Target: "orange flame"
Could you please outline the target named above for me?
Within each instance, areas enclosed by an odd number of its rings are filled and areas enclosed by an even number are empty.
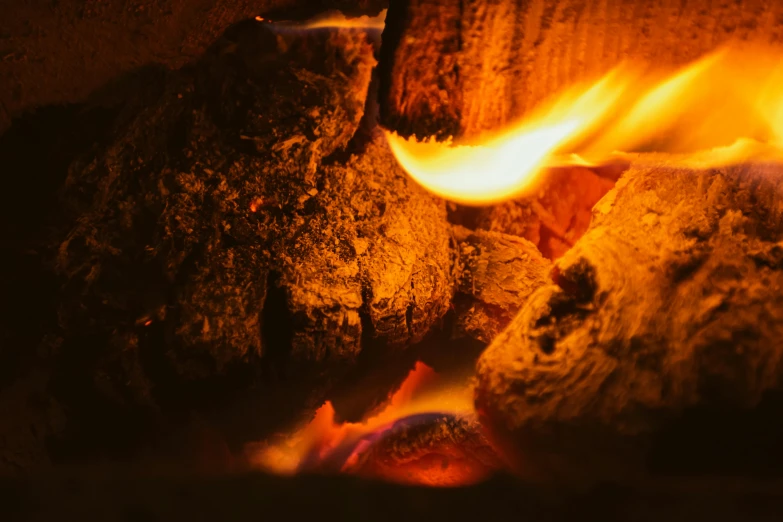
[[[417,414],[434,412],[443,413],[464,414],[473,413],[472,389],[465,386],[439,386],[435,372],[425,364],[418,362],[400,387],[391,397],[386,407],[378,414],[362,422],[354,423],[336,423],[334,406],[328,401],[316,411],[315,417],[305,426],[286,438],[282,443],[273,445],[261,444],[248,446],[248,457],[251,464],[264,470],[280,474],[292,474],[300,471],[317,470],[332,459],[331,464],[338,467],[332,471],[345,471],[355,459],[351,449],[365,436],[382,430],[398,419]],[[340,455],[338,450],[347,448],[349,452]]]
[[[356,17],[347,17],[342,13],[338,11],[331,11],[302,22],[293,22],[283,21],[274,23],[276,28],[286,28],[300,30],[329,29],[354,29],[372,31],[382,31],[385,26],[386,10],[382,10],[377,16],[372,17],[367,15]],[[263,22],[271,22],[271,21],[257,15],[256,21]]]
[[[389,144],[398,161],[414,180],[441,197],[465,204],[491,204],[514,198],[528,190],[543,168],[569,164],[596,165],[607,163],[626,153],[645,152],[688,153],[690,162],[703,166],[718,166],[752,159],[783,160],[783,53],[779,48],[723,48],[667,76],[626,65],[617,68],[591,86],[570,88],[536,110],[528,117],[483,139],[479,144],[408,140],[387,132]]]

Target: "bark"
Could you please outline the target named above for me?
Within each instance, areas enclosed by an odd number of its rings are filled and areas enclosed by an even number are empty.
[[[705,2],[701,0],[623,0],[612,2],[587,2],[579,0],[535,1],[509,0],[408,0],[392,3],[388,12],[382,59],[381,112],[383,125],[405,136],[446,138],[450,136],[471,138],[521,116],[553,93],[576,82],[596,79],[624,60],[668,66],[682,65],[732,40],[772,43],[783,41],[783,30],[779,23],[783,13],[783,4],[759,0],[736,2]]]
[[[783,179],[780,166],[761,164],[709,170],[679,167],[674,163],[640,160],[594,208],[594,220],[586,234],[554,265],[555,283],[539,289],[479,359],[476,403],[485,424],[520,472],[534,476],[577,477],[632,473],[642,470],[657,435],[686,411],[699,408],[755,408],[769,390],[779,390],[783,373],[783,263]],[[726,416],[710,433],[732,430],[732,417]],[[780,416],[779,408],[765,412],[767,423]],[[751,441],[748,433],[740,433],[738,440]],[[716,453],[711,459],[719,463],[723,456]]]
[[[75,223],[58,249],[56,264],[65,284],[60,303],[60,326],[70,339],[99,339],[97,375],[106,393],[136,402],[154,402],[155,377],[145,353],[171,372],[168,385],[226,377],[237,365],[292,375],[299,365],[350,365],[366,343],[377,339],[395,348],[419,340],[449,306],[452,290],[452,256],[444,206],[407,179],[377,134],[362,153],[342,164],[334,153],[346,148],[360,124],[374,60],[372,46],[357,31],[276,34],[265,25],[250,21],[231,28],[194,68],[165,74],[155,101],[136,107],[119,122],[108,144],[72,166],[63,196]]]

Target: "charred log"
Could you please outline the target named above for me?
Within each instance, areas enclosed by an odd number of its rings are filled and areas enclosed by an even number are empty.
[[[468,369],[472,369],[481,350],[509,324],[518,311],[536,290],[551,282],[550,273],[552,265],[531,242],[517,236],[482,230],[472,231],[460,226],[453,226],[452,231],[457,267],[451,313],[435,326],[425,340],[409,348],[405,356],[378,343],[361,353],[357,364],[337,386],[330,398],[340,420],[359,422],[375,409],[387,401],[391,390],[397,389],[417,360],[422,360],[444,375],[461,375]]]
[[[406,137],[473,137],[522,116],[538,103],[555,92],[576,82],[596,79],[624,60],[653,62],[660,65],[678,66],[697,58],[730,40],[776,42],[783,37],[778,21],[783,14],[783,6],[761,0],[717,3],[706,8],[701,0],[625,0],[608,4],[570,0],[547,1],[483,0],[408,0],[404,2],[393,2],[389,9],[381,65],[381,118],[384,125]]]
[[[58,248],[56,265],[64,284],[60,307],[60,327],[71,339],[89,337],[98,345],[94,373],[102,377],[104,391],[133,403],[154,403],[161,386],[150,373],[150,367],[165,368],[166,383],[205,381],[227,376],[238,366],[277,375],[290,375],[301,365],[329,367],[350,364],[362,349],[363,339],[379,339],[393,348],[417,341],[448,308],[452,291],[452,256],[444,206],[406,178],[379,137],[363,153],[345,163],[323,161],[348,145],[362,118],[374,58],[372,47],[360,31],[278,35],[264,24],[249,22],[231,28],[196,66],[168,75],[158,99],[119,119],[110,143],[71,166],[63,197],[75,223]],[[70,342],[70,350],[79,351],[79,342]]]
[[[539,288],[514,320],[481,357],[478,366],[477,405],[484,421],[522,474],[550,477],[580,477],[641,472],[645,467],[644,458],[663,428],[686,410],[697,406],[753,408],[769,390],[779,389],[783,372],[783,311],[780,242],[783,237],[783,184],[779,165],[739,166],[713,170],[694,170],[661,162],[635,165],[597,205],[589,231],[555,265],[555,284]]]
[[[455,302],[457,337],[465,336],[488,343],[506,327],[529,297],[541,287],[551,282],[549,275],[551,263],[543,257],[533,244],[524,239],[496,232],[478,231],[472,232],[462,227],[455,227],[455,237],[459,244],[462,270],[458,282]]]

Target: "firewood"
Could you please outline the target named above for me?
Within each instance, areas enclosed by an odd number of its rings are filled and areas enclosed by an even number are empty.
[[[483,421],[520,473],[540,477],[595,477],[644,471],[645,459],[662,429],[688,409],[701,406],[753,408],[769,390],[780,389],[783,368],[783,170],[780,165],[760,164],[714,169],[678,166],[676,162],[641,158],[595,207],[593,221],[585,235],[554,265],[555,283],[538,289],[507,328],[479,358],[476,403]]]
[[[397,389],[418,360],[423,360],[440,375],[455,375],[472,369],[481,350],[508,325],[519,310],[536,290],[551,282],[550,273],[552,265],[531,242],[519,237],[492,231],[480,230],[472,231],[462,226],[452,225],[454,255],[456,259],[452,311],[442,323],[438,323],[427,338],[411,348],[403,355],[397,350],[384,350],[382,346],[373,346],[369,353],[365,351],[359,364],[351,369],[332,390],[330,397],[339,419],[358,423],[387,402],[390,391]]]
[[[64,285],[59,305],[61,327],[66,336],[105,339],[99,365],[108,389],[148,399],[156,384],[145,359],[150,354],[171,371],[171,378],[190,382],[225,376],[232,367],[247,365],[286,375],[299,365],[347,364],[355,360],[365,343],[375,339],[394,347],[417,341],[448,309],[452,292],[452,254],[444,204],[410,181],[395,162],[380,135],[346,163],[333,154],[346,148],[361,122],[374,61],[372,48],[361,31],[276,32],[265,24],[252,21],[234,27],[194,66],[168,75],[157,99],[119,122],[107,144],[72,166],[62,198],[74,217],[74,224],[60,245],[56,263]]]
[[[454,305],[457,316],[456,323],[458,337],[465,336],[488,343],[506,327],[529,297],[539,288],[551,282],[549,275],[552,266],[531,242],[515,236],[482,230],[472,231],[455,225],[454,232],[459,245],[462,270],[458,282]]]
[[[701,0],[624,0],[607,4],[574,0],[543,1],[483,0],[408,0],[390,3],[381,61],[381,116],[383,125],[405,136],[473,137],[520,117],[552,93],[577,82],[597,79],[624,60],[677,67],[710,52],[729,40],[779,42],[783,36],[783,29],[778,22],[783,14],[783,4],[758,0],[719,3],[706,8]]]

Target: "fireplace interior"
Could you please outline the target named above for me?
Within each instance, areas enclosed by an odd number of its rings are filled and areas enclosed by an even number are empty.
[[[58,0],[0,5],[0,166],[3,176],[0,305],[0,518],[11,520],[89,519],[134,520],[333,516],[346,520],[455,519],[778,520],[783,498],[783,4],[760,0],[620,0],[589,2],[574,0],[198,0]]]

